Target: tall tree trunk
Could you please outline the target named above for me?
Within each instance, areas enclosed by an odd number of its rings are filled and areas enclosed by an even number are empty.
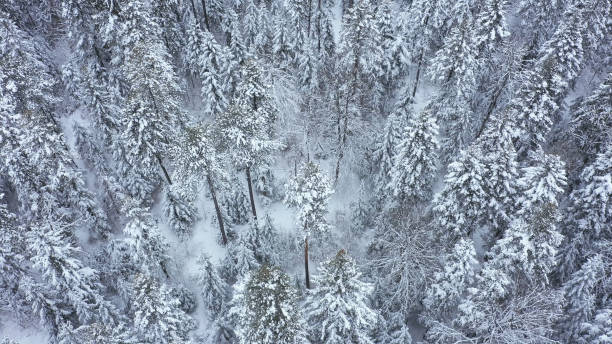
[[[414,99],[417,89],[419,81],[422,63],[423,55],[423,49],[422,49],[420,54],[418,63],[417,70],[415,78],[415,81],[412,93],[412,98],[414,101]]]
[[[476,140],[482,133],[491,115],[497,104],[499,98],[502,93],[509,78],[509,73],[507,73],[502,83],[498,89],[496,91],[493,97],[485,115],[475,138],[473,139]]]
[[[190,0],[192,10],[193,14],[194,17],[198,26],[201,27],[201,24],[198,15],[195,5],[194,0]]]
[[[340,145],[339,144],[339,149],[338,158],[336,166],[334,184],[337,184],[339,177],[341,162],[343,158],[344,154],[345,144],[346,146],[347,133],[346,135],[348,124],[348,114],[346,114],[343,120],[343,127]]]
[[[322,16],[323,12],[321,8],[321,0],[318,0],[317,15],[317,53],[320,53],[321,47],[321,26]]]
[[[254,196],[252,186],[250,167],[246,167],[246,174],[248,186],[249,195],[252,213],[255,220],[256,222],[257,220],[256,207],[255,208]]]
[[[222,238],[223,245],[227,245],[227,238],[226,233],[224,227],[223,219],[220,207],[218,203],[214,186],[212,180],[208,174],[207,177],[207,181],[215,209]]]
[[[344,154],[344,150],[346,145],[348,126],[348,121],[349,113],[348,108],[351,99],[355,94],[357,87],[357,77],[360,66],[359,61],[357,55],[355,58],[353,72],[353,80],[351,90],[349,94],[347,94],[344,110],[344,116],[342,126],[342,128],[340,128],[341,121],[339,116],[337,124],[339,125],[338,132],[339,148],[337,164],[336,165],[335,177],[334,184],[337,184],[339,176],[341,162],[343,158]]]
[[[312,8],[312,0],[308,0],[308,15],[307,28],[308,32],[307,33],[307,37],[310,37],[311,31],[311,26]]]
[[[309,248],[308,243],[308,237],[305,237],[304,255],[305,273],[305,278],[306,288],[309,289],[311,288],[310,282],[309,269],[308,252]]]
[[[201,0],[201,2],[203,10],[203,15],[206,28],[210,33],[209,17],[208,19],[208,17],[206,5],[206,0]]]
[[[496,91],[490,103],[482,123],[475,138],[476,139],[481,135],[492,113],[497,105],[498,100],[510,79],[510,72],[507,72],[505,75],[501,85]],[[515,74],[519,74],[525,68],[525,63],[530,59],[532,51],[535,45],[535,38],[529,44],[524,55],[522,56],[520,65],[517,71],[515,71]]]
[[[156,157],[161,168],[163,172],[168,183],[168,184],[172,185],[172,182],[168,172],[167,171],[159,154],[156,154]]]

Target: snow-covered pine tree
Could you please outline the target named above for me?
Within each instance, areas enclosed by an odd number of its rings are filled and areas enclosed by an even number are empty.
[[[572,341],[577,340],[578,334],[583,323],[591,321],[595,313],[598,301],[596,295],[595,288],[599,287],[605,275],[605,264],[601,255],[594,255],[587,260],[571,277],[563,286],[565,295],[565,315],[562,321],[564,326],[562,326],[564,338],[568,341]]]
[[[194,196],[190,195],[174,184],[172,185],[168,185],[163,203],[164,213],[170,226],[176,233],[180,240],[186,240],[192,235],[192,227],[197,219],[196,211],[194,203]]]
[[[519,26],[519,33],[527,39],[532,40],[537,44],[541,44],[552,35],[556,23],[558,22],[567,1],[563,0],[520,0],[517,5],[517,12],[520,16],[522,26]],[[527,23],[532,23],[529,29],[526,28]]]
[[[510,283],[505,291],[498,290],[502,295],[520,292],[534,286],[551,286],[549,278],[558,261],[558,251],[563,237],[556,228],[559,217],[557,207],[553,204],[544,204],[530,212],[531,215],[514,220],[504,234],[490,250],[488,254],[490,258],[485,265],[485,269],[493,269],[507,275]]]
[[[253,54],[263,53],[265,46],[267,43],[267,19],[266,15],[267,13],[266,4],[253,0],[243,0],[244,11],[243,16],[240,21],[242,24],[242,33],[244,40],[244,44],[252,55]]]
[[[166,286],[161,284],[153,278],[144,274],[138,274],[134,280],[133,289],[130,305],[130,309],[134,322],[134,328],[139,338],[143,343],[158,344],[171,344],[179,342],[185,342],[188,338],[188,332],[195,327],[193,322],[179,307],[179,301],[171,296],[170,290]]]
[[[293,53],[291,46],[291,34],[288,29],[289,25],[289,20],[290,18],[286,8],[282,2],[273,2],[272,12],[274,16],[272,25],[273,29],[272,48],[273,60],[282,68],[286,68],[286,67],[292,59]]]
[[[403,314],[399,312],[392,313],[388,322],[389,340],[385,343],[392,344],[412,344],[412,337],[409,332],[409,328]]]
[[[537,149],[545,143],[560,103],[559,98],[565,93],[580,71],[583,63],[583,50],[582,39],[585,29],[583,18],[584,6],[577,3],[569,7],[565,12],[561,21],[552,37],[544,44],[533,70],[526,72],[522,81],[523,85],[518,89],[511,105],[514,113],[512,117],[520,129],[518,133],[521,141],[519,152]]]
[[[594,159],[596,154],[605,148],[606,143],[612,142],[612,116],[609,116],[610,105],[612,102],[612,73],[609,73],[603,83],[594,91],[592,95],[579,104],[577,111],[573,115],[570,125],[570,131],[573,139],[582,152],[587,155],[588,160]]]
[[[458,160],[449,165],[443,189],[434,199],[434,212],[440,215],[439,222],[448,233],[442,233],[442,237],[469,233],[482,226],[493,232],[492,234],[499,235],[511,220],[516,210],[517,194],[518,164],[511,136],[511,129],[508,125],[508,121],[501,118],[496,118],[474,144],[461,154]]]
[[[263,223],[252,223],[248,233],[249,243],[255,256],[260,263],[264,264],[273,265],[279,263],[280,259],[277,252],[278,248],[277,242],[278,240],[278,234],[272,222],[270,215],[266,212]]]
[[[75,147],[81,159],[83,159],[86,167],[90,168],[96,175],[96,187],[100,192],[100,204],[107,214],[115,214],[120,211],[120,200],[125,198],[125,191],[120,183],[116,172],[111,168],[113,163],[109,163],[110,159],[107,158],[108,147],[104,147],[96,137],[96,133],[93,127],[84,127],[75,122],[73,128],[75,143]],[[112,223],[117,220],[110,216],[109,221]]]
[[[212,199],[214,206],[223,244],[227,244],[227,237],[224,222],[224,215],[221,209],[221,200],[218,195],[217,191],[219,187],[227,184],[229,177],[223,166],[225,158],[223,154],[218,153],[213,140],[213,132],[209,126],[203,125],[194,125],[185,128],[184,136],[180,139],[179,144],[172,149],[175,164],[177,168],[176,174],[181,183],[186,185],[191,190],[198,190],[205,183]],[[246,207],[242,212],[238,211],[238,216],[229,215],[234,219],[239,221],[246,217]],[[233,212],[226,211],[227,214],[233,214]],[[234,202],[239,202],[235,198]]]
[[[0,122],[3,133],[0,142],[1,171],[18,196],[20,212],[32,220],[53,218],[58,221],[60,216],[67,222],[80,220],[94,236],[105,237],[110,230],[105,214],[98,207],[92,194],[86,189],[84,181],[70,153],[60,129],[56,116],[56,106],[59,100],[54,94],[57,80],[49,66],[49,62],[42,55],[31,36],[19,28],[4,12],[0,11],[0,33],[4,38],[0,47],[0,54],[5,57],[0,61],[0,80],[3,86],[0,90],[1,101]]]
[[[231,242],[228,248],[228,252],[223,263],[223,267],[222,272],[225,278],[229,283],[233,283],[247,275],[251,271],[259,267],[259,263],[257,261],[247,234],[245,233],[240,233],[238,239]]]
[[[23,282],[26,271],[22,266],[25,259],[24,252],[26,251],[24,239],[20,232],[17,222],[16,216],[9,211],[4,203],[4,195],[0,193],[0,295],[0,299],[9,301],[8,306],[17,314],[21,313],[22,295],[19,295],[19,285]]]
[[[509,121],[502,115],[491,120],[489,125],[475,143],[481,147],[483,155],[481,158],[484,168],[482,175],[485,189],[488,198],[482,211],[482,224],[487,225],[498,234],[505,228],[512,219],[517,209],[518,187],[519,170],[515,148],[511,136],[513,128],[509,125]]]
[[[221,316],[221,312],[228,299],[228,287],[224,281],[221,278],[216,268],[212,262],[209,256],[205,254],[201,254],[197,261],[198,267],[198,272],[193,276],[201,289],[201,293],[204,304],[208,311],[210,319],[214,320]]]
[[[174,140],[173,129],[183,122],[179,96],[181,91],[166,48],[161,40],[161,30],[153,18],[150,6],[138,0],[129,3],[123,10],[128,16],[122,44],[125,50],[125,61],[123,68],[127,81],[130,86],[123,109],[122,130],[120,137],[122,144],[116,153],[120,163],[120,170],[124,177],[124,183],[131,196],[150,203],[150,194],[154,186],[159,183],[159,169],[160,167],[168,184],[172,183],[163,161],[169,147]]]
[[[583,170],[580,176],[581,186],[574,190],[569,197],[569,205],[566,211],[563,228],[567,239],[562,250],[564,258],[561,262],[559,272],[562,280],[566,279],[594,252],[599,251],[596,244],[601,240],[610,241],[612,236],[612,144],[607,144],[603,152],[597,154],[594,161]]]
[[[483,5],[475,20],[475,28],[472,33],[475,46],[480,52],[485,48],[491,49],[495,43],[499,42],[510,35],[506,18],[506,14],[509,4],[508,0],[484,0]]]
[[[441,192],[436,195],[433,201],[434,206],[433,211],[439,216],[438,221],[442,228],[441,237],[460,237],[472,232],[481,214],[481,210],[488,204],[486,189],[484,185],[484,166],[481,160],[483,153],[479,146],[471,146],[466,150],[462,151],[458,159],[448,166],[448,171],[444,178],[444,187]]]
[[[106,66],[110,57],[107,43],[113,40],[116,32],[108,27],[111,20],[116,20],[115,13],[108,12],[108,17],[103,14],[105,8],[94,2],[82,3],[76,0],[62,1],[62,16],[66,22],[71,46],[71,53],[69,61],[62,71],[66,86],[72,96],[89,111],[96,130],[95,137],[100,139],[106,147],[110,146],[112,137],[118,132],[121,115],[117,102],[121,97],[116,87],[109,82],[109,72]]]
[[[53,297],[55,303],[66,303],[77,316],[80,323],[85,324],[93,321],[112,326],[117,322],[119,317],[116,307],[104,298],[102,287],[99,283],[99,276],[97,271],[84,265],[78,256],[80,252],[71,241],[71,228],[60,222],[55,222],[50,219],[42,223],[29,225],[26,231],[26,239],[28,258],[33,268],[39,271],[42,279],[45,283],[45,294]],[[69,313],[60,315],[64,321],[68,321]]]
[[[439,318],[443,317],[446,312],[455,308],[459,303],[463,294],[471,285],[475,280],[477,263],[476,254],[472,240],[466,239],[460,239],[455,245],[452,251],[444,258],[443,270],[436,273],[434,277],[434,281],[428,289],[426,296],[423,301],[423,305],[427,311]]]
[[[392,4],[390,0],[383,0],[375,7],[375,19],[377,27],[381,36],[381,48],[383,53],[383,57],[381,60],[383,73],[380,77],[387,91],[395,77],[399,74],[398,65],[402,60],[396,61],[391,48],[395,39],[395,29],[392,17]]]
[[[518,213],[527,214],[543,206],[548,204],[558,208],[558,198],[563,192],[563,188],[567,185],[567,181],[564,162],[560,160],[558,156],[539,151],[532,153],[530,159],[533,165],[522,168],[522,175],[518,182],[521,195],[518,200],[521,208]]]
[[[438,142],[438,127],[433,113],[426,109],[412,116],[404,129],[397,147],[398,153],[394,156],[393,166],[390,172],[390,182],[388,188],[400,202],[416,202],[428,200],[431,195],[431,190],[437,171],[438,157],[437,152],[439,147]]]
[[[325,218],[328,212],[327,207],[329,199],[333,192],[330,182],[326,175],[322,173],[319,166],[311,162],[306,162],[301,167],[298,174],[286,184],[286,190],[285,203],[292,207],[297,208],[296,224],[302,233],[304,244],[305,273],[306,287],[310,289],[310,283],[308,263],[308,239],[313,233],[318,234],[327,232],[329,226]]]
[[[221,202],[224,212],[232,223],[237,224],[246,224],[251,216],[249,208],[249,201],[243,190],[236,188],[242,184],[235,178],[229,187],[230,189],[225,192]]]
[[[540,343],[555,343],[553,328],[554,323],[560,319],[562,295],[551,287],[548,277],[556,263],[557,249],[561,241],[561,236],[556,230],[555,225],[558,218],[555,207],[545,206],[527,221],[520,219],[514,221],[486,255],[482,267],[471,284],[462,292],[457,310],[451,317],[426,319],[429,328],[426,337],[430,341],[456,341],[461,340],[484,341],[499,341],[511,343],[527,342]]]
[[[388,187],[390,180],[390,173],[393,167],[395,157],[399,152],[398,146],[402,139],[405,128],[413,115],[411,99],[407,93],[403,93],[402,100],[396,104],[396,108],[387,118],[383,132],[374,152],[374,165],[377,169],[376,182],[375,180],[377,192],[382,196],[388,191]]]
[[[237,316],[237,326],[236,330],[240,344],[294,344],[301,343],[302,320],[298,305],[297,293],[288,275],[283,272],[278,268],[265,265],[254,271],[242,282],[235,287],[234,306],[230,312]]]
[[[428,106],[435,112],[440,124],[441,141],[442,161],[449,163],[455,160],[461,151],[465,149],[472,143],[474,136],[474,128],[473,121],[475,114],[471,107],[467,98],[459,95],[452,89],[447,89],[447,91],[442,93],[430,102]]]
[[[367,0],[357,0],[354,6],[350,7],[344,17],[339,48],[338,67],[342,72],[339,77],[337,91],[336,112],[338,117],[335,122],[338,137],[337,144],[337,158],[334,180],[337,184],[342,162],[348,145],[348,139],[355,120],[371,113],[379,113],[382,95],[384,90],[380,78],[383,73],[381,68],[382,54],[380,35],[375,19],[373,5]]]
[[[591,321],[582,323],[581,326],[580,331],[576,339],[578,344],[604,344],[612,339],[612,306],[608,304],[602,308],[597,310]]]
[[[115,325],[111,326],[98,323],[94,323],[73,328],[71,324],[67,323],[68,324],[62,324],[57,339],[57,344],[135,344],[139,343],[138,340],[132,330],[126,326],[122,325]]]
[[[360,183],[358,200],[350,204],[351,212],[351,231],[356,233],[358,235],[362,234],[369,228],[373,227],[375,220],[375,215],[376,209],[374,204],[375,198],[371,195],[363,179]]]
[[[305,308],[305,314],[307,318],[309,335],[312,342],[331,344],[340,344],[348,342],[359,344],[372,344],[372,341],[369,334],[376,321],[377,315],[367,304],[368,295],[373,287],[369,284],[361,281],[361,276],[353,259],[344,250],[340,250],[334,257],[322,263],[319,269],[319,273],[314,280],[314,287],[307,297]]]
[[[442,320],[438,318],[428,322],[429,327],[427,338],[434,341],[455,341],[459,339],[481,341],[500,340],[504,342],[514,343],[523,342],[554,343],[552,325],[560,319],[562,295],[552,288],[548,277],[557,263],[557,250],[562,239],[556,228],[558,216],[556,208],[547,204],[527,220],[520,218],[513,221],[505,231],[503,237],[496,242],[486,255],[482,267],[471,284],[463,292],[457,308],[458,312],[449,319]],[[511,319],[507,318],[511,313],[517,315]]]
[[[242,79],[236,90],[236,95],[228,109],[217,118],[217,125],[219,129],[219,134],[225,138],[225,145],[234,164],[238,169],[244,170],[246,174],[252,215],[257,218],[251,178],[251,168],[255,165],[270,158],[270,154],[282,146],[280,142],[273,137],[274,131],[273,127],[277,115],[269,94],[269,85],[265,82],[261,67],[253,60],[248,60],[242,68]]]
[[[475,88],[475,74],[478,67],[477,52],[477,48],[473,39],[469,22],[466,20],[457,27],[454,27],[444,41],[443,47],[437,51],[434,58],[430,61],[429,74],[433,79],[446,85],[446,87],[451,87],[455,88],[459,96],[469,95]]]
[[[323,66],[330,67],[333,63],[336,52],[336,48],[337,44],[335,40],[333,23],[334,17],[334,8],[335,2],[330,0],[321,0],[317,2],[317,7],[315,17],[317,22],[316,26],[317,34],[317,54],[320,56]],[[329,71],[330,69],[320,68],[323,70]]]
[[[192,23],[187,32],[188,36],[186,54],[186,64],[191,69],[192,73],[200,79],[201,85],[201,96],[204,104],[203,115],[207,117],[214,117],[224,111],[227,105],[226,95],[229,90],[229,86],[227,83],[227,68],[226,66],[228,57],[225,55],[226,51],[216,42],[215,38],[210,32],[202,30],[196,23]]]
[[[161,271],[166,277],[169,274],[168,265],[170,258],[167,253],[168,245],[160,233],[155,220],[152,216],[149,209],[141,205],[139,200],[127,199],[122,210],[128,216],[128,221],[123,230],[127,237],[123,239],[131,250],[130,259],[141,271],[149,276],[159,276]]]

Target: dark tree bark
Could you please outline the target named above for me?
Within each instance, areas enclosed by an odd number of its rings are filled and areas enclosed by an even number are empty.
[[[312,8],[312,0],[308,0],[308,15],[307,28],[308,32],[307,33],[307,37],[310,37],[311,30],[311,26]]]
[[[250,167],[246,167],[246,174],[248,186],[249,195],[252,213],[255,220],[256,222],[257,218],[256,209],[254,200],[254,196],[252,186]]]
[[[321,47],[321,36],[322,14],[323,12],[321,8],[321,0],[318,0],[317,15],[317,52],[320,53]]]
[[[308,243],[308,237],[305,238],[304,256],[305,262],[304,260],[305,268],[305,280],[306,288],[309,289],[311,288],[310,282],[309,271],[309,265],[308,252],[309,248]]]
[[[478,139],[484,130],[489,119],[497,104],[498,100],[504,89],[509,78],[510,73],[507,73],[501,85],[496,91],[493,97],[481,124],[479,129],[475,138],[475,140]]]
[[[412,93],[412,99],[414,99],[417,89],[419,81],[422,63],[423,55],[423,50],[421,50],[421,51],[418,62],[417,70],[415,78],[415,81]]]
[[[168,184],[172,185],[172,182],[168,172],[167,171],[167,170],[163,164],[163,162],[159,154],[156,154],[156,157],[161,168],[168,183]]]
[[[198,15],[195,5],[194,0],[190,0],[191,5],[192,9],[193,15],[198,25],[199,26],[201,27],[200,21]]]
[[[339,148],[335,174],[334,184],[337,184],[339,178],[341,162],[344,156],[344,150],[346,145],[348,126],[349,110],[349,105],[351,100],[355,95],[357,87],[358,79],[358,72],[360,68],[359,59],[356,55],[354,62],[353,71],[352,70],[353,78],[350,93],[347,95],[344,106],[344,116],[343,118],[339,115],[337,123],[338,127],[338,148]],[[342,119],[342,127],[340,127],[341,123]]]
[[[212,180],[208,174],[207,177],[207,181],[211,195],[214,204],[220,230],[222,238],[223,245],[227,245],[227,238],[226,233],[224,227],[223,219],[220,207],[216,196],[216,192]]]
[[[203,15],[206,28],[210,33],[210,27],[209,20],[207,12],[206,4],[206,0],[201,0],[202,7],[203,11]]]

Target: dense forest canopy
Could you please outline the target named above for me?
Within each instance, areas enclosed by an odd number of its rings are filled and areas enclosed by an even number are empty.
[[[363,344],[464,343],[481,344],[612,343],[612,2],[603,0],[0,0],[0,344],[206,344]]]

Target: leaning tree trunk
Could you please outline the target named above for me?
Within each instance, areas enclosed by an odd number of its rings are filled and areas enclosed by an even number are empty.
[[[172,185],[172,182],[169,174],[167,170],[163,164],[163,162],[159,154],[156,154],[156,157],[161,168],[167,181],[169,185]]]
[[[308,242],[308,238],[306,235],[305,239],[304,254],[305,274],[305,278],[306,288],[309,289],[311,288],[310,284],[309,269],[308,250],[309,250]]]
[[[224,226],[222,214],[216,195],[215,189],[212,180],[208,174],[207,177],[207,181],[211,195],[214,204],[220,230],[222,238],[223,245],[227,245],[227,238]]]
[[[252,213],[255,220],[256,221],[257,221],[257,217],[255,204],[253,191],[251,178],[250,167],[246,167],[246,173],[248,188],[250,201]]]

